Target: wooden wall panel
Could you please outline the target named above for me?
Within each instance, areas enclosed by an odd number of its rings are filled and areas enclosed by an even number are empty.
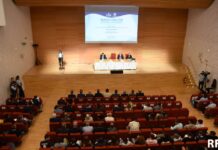
[[[66,63],[93,63],[99,56],[100,52],[104,51],[108,55],[112,52],[117,52],[123,51],[124,53],[131,52],[140,62],[145,63],[148,61],[166,61],[178,63],[181,63],[183,46],[186,29],[187,17],[187,10],[165,9],[156,9],[140,8],[139,17],[139,38],[137,44],[85,44],[84,34],[84,7],[32,7],[31,10],[32,21],[33,37],[35,42],[39,44],[38,50],[40,59],[44,64],[51,63],[57,63],[57,51],[60,47],[64,52]]]
[[[214,0],[13,0],[18,4],[16,5],[29,6],[75,6],[94,5],[134,5],[142,7],[151,8],[178,8],[182,9],[195,8],[208,8]]]

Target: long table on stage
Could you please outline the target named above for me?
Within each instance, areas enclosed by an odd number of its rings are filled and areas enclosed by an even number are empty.
[[[136,70],[137,66],[137,64],[135,60],[122,60],[118,61],[108,60],[101,60],[95,63],[94,64],[94,70]]]

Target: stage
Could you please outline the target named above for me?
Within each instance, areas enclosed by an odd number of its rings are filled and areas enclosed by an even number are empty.
[[[94,69],[94,65],[92,64],[74,64],[73,63],[65,65],[65,69],[61,70],[59,70],[59,68],[58,64],[49,64],[36,66],[34,67],[25,74],[26,75],[49,75],[68,74],[110,74],[110,71],[95,71]],[[177,64],[167,63],[161,62],[163,63],[157,62],[159,63],[137,63],[137,69],[135,70],[124,70],[124,74],[140,74],[167,73],[173,73],[180,72],[183,67],[185,67],[181,64]]]
[[[117,89],[121,91],[125,90],[129,91],[133,89],[138,90],[143,90],[148,92],[151,94],[162,94],[166,93],[171,89],[183,92],[182,89],[186,88],[185,87],[183,80],[186,75],[185,65],[181,64],[157,63],[150,64],[149,63],[145,64],[138,64],[137,69],[135,70],[124,70],[124,74],[110,74],[110,71],[94,71],[93,64],[70,64],[66,65],[64,70],[59,70],[58,64],[51,64],[35,66],[24,75],[23,78],[25,83],[25,87],[29,87],[28,88],[27,94],[36,93],[39,87],[44,91],[48,91],[49,92],[55,90],[55,88],[59,88],[64,89],[65,96],[72,89],[77,92],[81,89],[84,89],[85,92],[92,91],[94,92],[97,89],[106,90],[104,89],[108,88],[112,90]],[[41,95],[45,95],[43,91]]]

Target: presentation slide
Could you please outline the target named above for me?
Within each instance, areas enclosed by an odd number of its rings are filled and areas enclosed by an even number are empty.
[[[132,6],[101,6],[96,6],[90,5],[85,7],[85,42],[88,43],[137,43],[138,35],[138,7]]]

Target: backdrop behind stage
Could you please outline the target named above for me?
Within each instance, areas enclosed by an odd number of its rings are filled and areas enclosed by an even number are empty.
[[[187,18],[187,10],[165,9],[157,9],[139,8],[139,15],[138,42],[137,44],[85,44],[85,7],[32,7],[31,10],[33,37],[35,43],[39,44],[38,51],[39,60],[44,64],[57,64],[57,50],[61,48],[64,53],[64,58],[67,63],[83,64],[93,64],[99,57],[99,55],[102,51],[108,55],[112,52],[121,52],[126,53],[130,52],[136,58],[138,63],[143,63],[165,61],[176,63],[181,63],[182,57],[183,46],[186,28]]]

